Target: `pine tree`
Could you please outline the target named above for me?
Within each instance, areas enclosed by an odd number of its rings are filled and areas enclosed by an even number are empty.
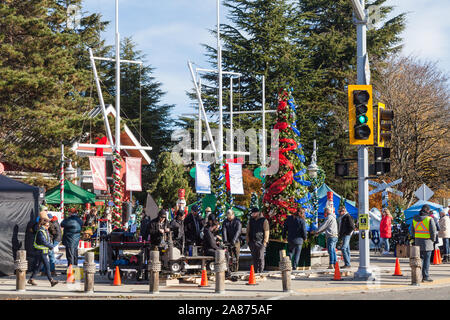
[[[185,197],[187,203],[191,203],[195,195],[189,185],[189,175],[186,171],[183,165],[174,163],[172,160],[172,154],[169,152],[162,152],[158,158],[154,175],[148,191],[152,196],[155,199],[161,198],[163,208],[171,208],[175,207],[178,196],[178,189],[185,189]]]
[[[85,19],[77,30],[67,29],[67,6],[71,4],[80,4],[82,0],[66,1],[47,0],[17,1],[0,2],[0,156],[1,160],[12,164],[16,170],[29,169],[48,171],[53,170],[57,172],[61,143],[67,145],[81,134],[82,125],[89,101],[87,93],[90,86],[90,78],[89,70],[84,69],[80,61],[81,51],[88,38],[95,34],[99,34],[102,28],[97,15]]]

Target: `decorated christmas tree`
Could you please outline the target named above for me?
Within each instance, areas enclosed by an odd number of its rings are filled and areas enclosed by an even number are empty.
[[[296,107],[292,92],[294,90],[285,88],[279,92],[277,115],[277,122],[273,128],[279,130],[279,146],[278,155],[271,155],[272,161],[278,156],[279,160],[279,169],[277,173],[266,177],[265,188],[265,193],[263,199],[263,212],[269,220],[270,226],[270,237],[275,240],[280,238],[283,225],[288,214],[295,213],[299,207],[309,208],[310,195],[307,188],[312,184],[307,179],[307,169],[304,163],[306,160],[302,150],[302,145],[300,142],[301,135],[296,126]]]
[[[220,164],[215,164],[211,174],[212,187],[212,191],[215,195],[217,199],[215,213],[217,218],[221,221],[224,219],[225,215],[227,200],[226,174],[225,173],[225,163],[224,161]]]

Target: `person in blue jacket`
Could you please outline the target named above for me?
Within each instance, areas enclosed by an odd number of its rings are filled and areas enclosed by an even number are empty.
[[[305,208],[299,208],[296,213],[288,216],[284,224],[282,234],[282,238],[286,240],[286,234],[287,232],[288,248],[289,254],[293,263],[293,270],[297,270],[296,269],[298,265],[302,248],[303,243],[307,238],[307,232],[305,218]]]
[[[33,279],[39,271],[43,265],[47,277],[50,282],[52,287],[59,283],[51,277],[50,269],[50,265],[49,261],[48,252],[54,248],[54,246],[50,239],[50,236],[48,230],[50,220],[44,218],[39,220],[39,228],[36,233],[33,244],[35,257],[33,261],[33,271],[28,283],[34,286],[38,284]]]
[[[78,216],[78,214],[75,208],[71,208],[69,212],[71,214],[68,218],[64,219],[61,223],[61,227],[63,228],[63,232],[62,243],[66,249],[66,254],[68,265],[69,266],[71,265],[75,267],[78,265],[78,248],[83,222]]]

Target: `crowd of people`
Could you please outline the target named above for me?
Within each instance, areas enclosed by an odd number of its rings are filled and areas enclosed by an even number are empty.
[[[227,259],[232,259],[231,271],[238,271],[240,251],[242,244],[242,223],[230,208],[226,213],[226,218],[221,224],[210,208],[205,209],[206,216],[203,218],[197,205],[193,205],[188,215],[185,210],[179,209],[171,222],[167,217],[168,213],[165,209],[160,210],[157,217],[152,220],[146,215],[141,222],[140,234],[144,239],[149,240],[153,249],[166,248],[169,240],[184,254],[191,255],[194,247],[202,249],[204,255],[213,256],[218,249],[226,249]],[[33,233],[34,258],[32,264],[32,273],[28,283],[36,286],[34,279],[39,270],[46,275],[52,287],[59,282],[53,278],[56,277],[54,248],[60,243],[64,244],[68,265],[78,265],[78,247],[83,226],[97,226],[97,208],[85,213],[83,221],[79,216],[77,210],[73,208],[68,210],[68,215],[59,226],[57,217],[48,213],[47,209],[43,210],[29,231]],[[440,211],[440,219],[436,218],[428,205],[424,205],[418,215],[414,216],[410,228],[411,244],[419,246],[421,257],[423,261],[422,270],[423,282],[433,281],[428,273],[432,254],[441,237],[443,246],[443,263],[450,263],[450,218],[446,208]],[[344,264],[343,268],[350,268],[350,238],[357,228],[354,220],[344,207],[339,208],[337,217],[331,208],[325,207],[324,212],[324,221],[317,229],[310,232],[312,236],[325,233],[327,250],[329,255],[329,269],[334,269],[337,260],[336,253],[336,246],[340,238]],[[264,270],[265,253],[269,240],[269,222],[258,208],[250,208],[250,218],[247,225],[245,239],[251,253],[256,274]],[[288,244],[288,252],[295,270],[298,266],[303,244],[308,237],[304,208],[299,208],[297,212],[288,216],[283,226],[282,237]],[[384,248],[384,255],[389,254],[390,246],[389,241],[392,236],[392,222],[393,218],[388,209],[384,207],[380,224],[380,243]]]

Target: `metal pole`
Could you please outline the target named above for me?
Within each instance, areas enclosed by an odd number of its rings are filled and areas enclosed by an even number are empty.
[[[198,114],[198,125],[197,142],[198,140],[197,150],[202,150],[202,118],[201,107],[199,103]],[[203,154],[199,153],[197,155],[197,161],[202,161],[202,155]],[[200,96],[201,94],[201,79],[199,76],[199,80],[198,84],[200,92]]]
[[[230,77],[230,135],[231,139],[230,144],[230,151],[234,151],[234,140],[233,121],[233,77]]]
[[[266,101],[265,92],[265,77],[263,74],[262,79],[262,141],[262,160],[261,158],[262,167],[266,167],[266,142],[265,115],[265,105]]]
[[[369,187],[367,178],[368,176],[368,148],[362,145],[358,147],[358,215],[369,213]],[[359,260],[359,266],[357,271],[354,275],[354,278],[358,280],[367,280],[373,275],[370,266],[370,255],[368,230],[359,230],[359,249],[360,253]],[[365,60],[367,52],[366,41],[366,36],[367,26],[365,21],[357,21],[357,84],[362,85],[367,84],[365,74]],[[363,9],[365,5],[365,0],[359,0]]]
[[[112,135],[107,115],[106,114],[106,109],[103,96],[101,89],[100,83],[96,67],[95,62],[91,48],[89,48],[89,51],[92,69],[93,69],[94,77],[96,84],[98,96],[102,110],[102,112],[105,124],[107,136],[107,137],[112,145],[113,142]]]
[[[28,268],[28,263],[26,259],[26,251],[24,250],[18,250],[17,253],[17,258],[15,262],[16,278],[16,291],[22,292],[26,291],[26,272]]]
[[[61,148],[61,159],[60,178],[60,209],[62,216],[63,219],[64,215],[64,146],[62,143]]]
[[[218,63],[218,78],[219,94],[218,98],[219,116],[219,142],[218,146],[219,156],[219,162],[222,166],[223,156],[223,112],[222,107],[223,109],[222,90],[222,54],[220,42],[220,0],[217,0],[217,48],[218,60],[217,65]]]
[[[120,43],[119,24],[118,26],[119,20],[119,9],[118,0],[116,0],[115,23],[116,32],[115,33],[116,57],[116,103],[115,134],[116,139],[115,144],[115,149],[120,153]]]

